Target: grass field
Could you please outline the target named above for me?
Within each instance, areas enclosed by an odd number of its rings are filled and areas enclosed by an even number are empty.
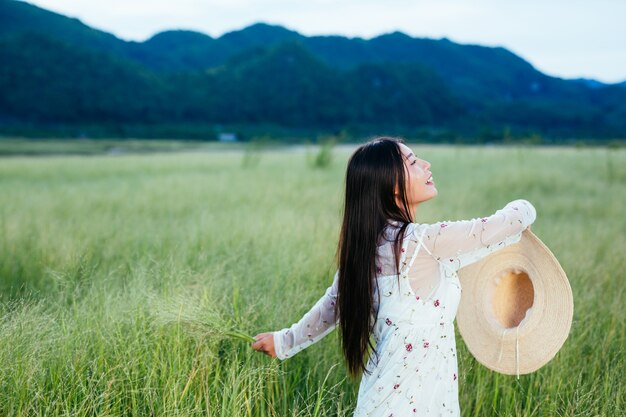
[[[237,329],[251,335],[287,327],[299,319],[325,291],[334,272],[333,258],[339,230],[345,165],[351,150],[337,147],[329,167],[313,168],[307,153],[290,150],[247,153],[242,151],[158,153],[135,155],[4,157],[0,164],[0,416],[350,416],[356,401],[358,381],[348,380],[340,353],[337,330],[284,363],[252,350],[247,343],[226,334]],[[486,216],[516,198],[526,198],[536,206],[538,217],[532,229],[560,260],[573,288],[575,308],[571,334],[558,355],[538,372],[516,378],[491,372],[471,358],[458,334],[460,399],[463,416],[625,416],[624,380],[626,244],[626,149],[426,146],[408,143],[419,156],[431,162],[440,195],[418,208],[418,222]]]

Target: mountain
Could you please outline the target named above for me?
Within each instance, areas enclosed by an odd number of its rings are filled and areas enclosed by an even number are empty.
[[[397,31],[368,40],[357,38],[349,39],[337,36],[319,36],[305,37],[295,32],[278,26],[261,23],[254,24],[243,29],[226,33],[216,39],[204,34],[188,31],[168,31],[157,34],[145,42],[126,42],[104,32],[89,28],[76,19],[67,18],[21,1],[4,0],[2,6],[0,35],[31,30],[59,39],[76,46],[117,54],[136,61],[154,70],[200,70],[222,64],[231,56],[250,48],[272,45],[291,39],[301,40],[302,44],[331,67],[346,70],[368,63],[395,62],[415,62],[433,67],[464,99],[470,100],[476,96],[492,98],[513,99],[540,91],[550,80],[525,61],[503,48],[491,48],[474,45],[458,45],[446,39],[440,40],[414,38]]]
[[[526,61],[505,48],[458,44],[446,39],[414,38],[398,31],[384,34],[368,40],[338,36],[305,36],[283,27],[260,22],[215,38],[195,31],[173,30],[159,33],[144,42],[126,41],[70,18],[21,1],[0,0],[0,121],[7,123],[174,123],[273,123],[285,126],[323,127],[362,124],[386,124],[474,132],[511,128],[515,132],[539,131],[551,135],[611,136],[626,134],[626,88],[585,79],[568,80],[543,74]]]
[[[0,0],[0,36],[16,34],[27,32],[34,32],[50,36],[74,46],[116,54],[124,54],[127,49],[128,43],[108,33],[94,29],[84,24],[79,20],[46,10],[26,2],[13,0]]]
[[[63,42],[29,31],[22,34],[0,38],[0,61],[12,65],[3,65],[0,81],[0,108],[12,116],[34,122],[42,122],[59,120],[71,123],[123,121],[127,122],[136,120],[147,122],[155,119],[159,105],[163,106],[162,81],[145,69],[100,52],[76,49]]]
[[[598,81],[594,79],[584,78],[576,78],[574,79],[570,79],[570,81],[580,83],[590,88],[603,88],[607,86],[608,84]]]
[[[222,69],[219,83],[225,94],[237,98],[246,97],[245,107],[249,111],[239,116],[257,121],[282,119],[285,124],[296,126],[314,120],[319,123],[339,123],[343,120],[362,122],[380,119],[399,124],[424,123],[441,123],[462,113],[462,108],[439,76],[432,69],[419,65],[405,65],[401,63],[381,64],[365,64],[348,71],[339,71],[330,67],[305,48],[302,41],[296,38],[268,48],[257,47],[232,57]]]

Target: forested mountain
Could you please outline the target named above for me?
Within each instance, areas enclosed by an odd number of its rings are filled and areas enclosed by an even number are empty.
[[[105,32],[88,27],[81,22],[18,0],[0,0],[0,131],[18,132],[22,126],[52,129],[60,125],[116,126],[127,124],[145,125],[146,134],[150,136],[150,127],[161,123],[180,127],[181,136],[190,124],[272,124],[291,128],[334,129],[357,125],[395,125],[413,129],[444,129],[466,135],[507,130],[513,134],[541,133],[552,137],[581,136],[608,137],[626,135],[626,88],[622,85],[608,85],[585,79],[568,80],[547,76],[506,48],[456,44],[446,39],[413,38],[397,31],[369,39],[334,36],[304,36],[282,27],[260,23],[213,38],[202,33],[181,30],[161,32],[143,42],[127,42]]]

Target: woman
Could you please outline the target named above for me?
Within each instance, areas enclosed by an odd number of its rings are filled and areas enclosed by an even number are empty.
[[[347,169],[343,221],[338,247],[339,261],[333,282],[313,308],[291,327],[276,331],[257,334],[251,348],[284,360],[321,339],[339,325],[342,351],[351,378],[362,375],[354,416],[459,416],[457,359],[453,322],[462,295],[457,270],[520,240],[522,231],[535,221],[536,211],[530,202],[520,199],[510,202],[490,216],[468,220],[416,223],[413,216],[419,204],[436,197],[438,193],[430,169],[430,163],[414,154],[401,138],[378,137],[360,146],[350,158]]]

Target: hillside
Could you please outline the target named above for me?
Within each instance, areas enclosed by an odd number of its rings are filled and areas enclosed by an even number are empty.
[[[105,125],[166,123],[243,124],[272,123],[280,126],[334,129],[357,124],[402,126],[408,129],[444,129],[464,135],[507,129],[514,134],[533,132],[554,136],[622,136],[626,135],[626,89],[621,85],[608,85],[590,80],[566,80],[545,75],[506,48],[459,44],[443,39],[414,38],[398,31],[367,39],[334,36],[304,36],[283,27],[260,23],[214,38],[198,32],[179,30],[160,32],[144,42],[128,42],[64,16],[21,1],[1,0],[0,5],[0,131],[7,127],[19,130],[19,125],[97,124]]]

